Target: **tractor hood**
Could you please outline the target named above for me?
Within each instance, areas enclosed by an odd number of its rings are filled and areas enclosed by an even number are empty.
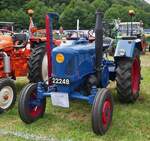
[[[61,47],[57,47],[52,50],[52,75],[53,77],[62,78],[66,78],[70,79],[71,82],[75,82],[75,81],[80,79],[90,72],[91,73],[95,72],[94,71],[95,48],[94,44],[89,44],[83,45],[79,44],[81,45],[73,45]]]
[[[77,45],[79,44],[72,45],[68,45],[67,48],[64,44],[64,46],[59,46],[58,48],[54,48],[53,51],[53,52],[62,53],[77,54],[82,53],[88,51],[90,50],[88,49],[92,49],[94,53],[95,45],[93,42],[92,44],[88,44],[84,45],[85,44],[81,44]]]
[[[5,35],[0,35],[0,49],[4,49],[9,47],[13,47],[13,40],[11,36]]]

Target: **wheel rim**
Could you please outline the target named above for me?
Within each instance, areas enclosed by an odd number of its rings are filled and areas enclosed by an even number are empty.
[[[107,128],[110,122],[111,118],[111,114],[112,110],[111,103],[109,99],[106,99],[103,105],[102,112],[102,123],[104,128]]]
[[[48,63],[47,54],[45,54],[43,58],[42,65],[42,77],[44,81],[48,80]]]
[[[12,103],[14,95],[13,90],[10,86],[6,86],[2,88],[0,92],[0,106],[2,109],[6,109],[10,107]]]
[[[39,116],[39,114],[40,116],[43,110],[42,104],[40,105],[35,104],[37,103],[37,97],[35,93],[33,93],[35,92],[31,93],[30,97],[29,106],[29,115],[33,118],[35,118]]]
[[[132,93],[135,94],[138,92],[139,88],[140,73],[140,69],[139,62],[137,58],[135,58],[133,62],[132,68],[132,72],[131,75],[132,73],[131,77],[132,81],[131,79],[132,83]]]

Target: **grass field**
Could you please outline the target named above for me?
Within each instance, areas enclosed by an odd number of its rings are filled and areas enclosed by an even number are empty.
[[[97,136],[92,132],[91,125],[91,106],[84,102],[74,101],[71,102],[71,106],[69,109],[65,109],[56,107],[52,107],[49,98],[47,100],[47,108],[44,117],[32,124],[28,125],[25,124],[20,120],[17,109],[17,102],[14,108],[6,113],[0,115],[0,141],[15,141],[36,140],[55,141],[59,140],[64,141],[150,141],[150,54],[141,57],[142,62],[142,73],[143,79],[141,83],[141,94],[139,98],[135,104],[120,104],[116,95],[115,84],[111,82],[111,89],[113,93],[113,96],[115,100],[115,104],[113,116],[113,122],[110,129],[105,136]],[[19,78],[17,81],[18,96],[21,89],[28,81],[24,78]]]

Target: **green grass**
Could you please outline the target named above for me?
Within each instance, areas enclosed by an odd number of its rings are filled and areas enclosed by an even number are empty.
[[[47,105],[46,112],[43,118],[40,119],[32,124],[28,125],[25,124],[20,120],[17,109],[17,101],[15,107],[11,110],[5,113],[0,115],[0,136],[0,140],[5,141],[20,141],[29,140],[29,135],[36,135],[47,139],[47,140],[52,138],[58,140],[63,140],[68,141],[66,140],[77,141],[146,141],[150,140],[150,54],[148,55],[142,56],[142,75],[144,79],[141,83],[141,94],[139,98],[135,104],[120,104],[117,97],[115,88],[114,83],[111,83],[111,88],[115,102],[113,117],[113,121],[111,127],[105,136],[97,136],[92,132],[91,125],[91,106],[86,103],[87,102],[72,101],[69,109],[60,108],[51,106],[50,98],[47,98]],[[18,96],[21,89],[27,82],[26,78],[20,78],[17,80]],[[19,136],[19,133],[24,134],[24,137]],[[1,131],[5,131],[8,133],[2,133]]]

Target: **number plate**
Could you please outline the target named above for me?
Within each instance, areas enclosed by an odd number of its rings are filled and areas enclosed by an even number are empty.
[[[59,78],[54,78],[53,76],[52,81],[52,83],[55,84],[65,85],[69,85],[70,84],[70,80],[69,79]]]
[[[69,98],[68,93],[54,92],[52,92],[51,95],[52,105],[57,106],[64,107],[65,108],[69,108]]]

